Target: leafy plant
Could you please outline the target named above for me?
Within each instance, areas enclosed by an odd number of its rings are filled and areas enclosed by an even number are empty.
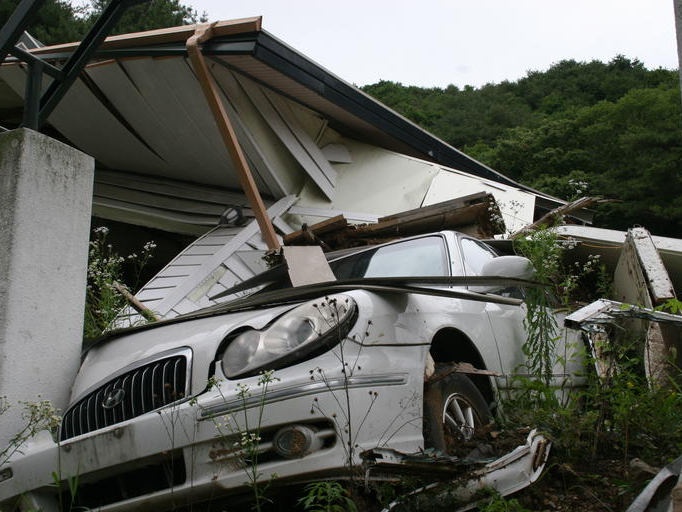
[[[259,389],[258,402],[255,408],[257,412],[255,424],[249,421],[249,409],[248,402],[252,396],[249,387],[241,383],[237,384],[237,396],[242,404],[242,408],[221,417],[219,421],[213,418],[214,423],[220,437],[233,451],[232,456],[240,460],[244,471],[248,479],[248,485],[252,489],[254,501],[253,509],[260,512],[263,505],[267,500],[266,493],[270,483],[276,475],[271,475],[271,480],[267,482],[262,481],[262,474],[259,469],[258,460],[260,449],[262,421],[267,392],[270,384],[279,380],[278,378],[273,376],[273,370],[262,371],[257,383]],[[213,377],[208,385],[217,389],[224,402],[228,401],[221,388],[220,382]]]
[[[336,391],[329,384],[330,379],[324,370],[319,367],[310,371],[312,380],[320,380],[327,385],[327,390],[331,395],[338,406],[340,416],[335,412],[330,414],[322,409],[317,398],[313,399],[311,411],[317,411],[333,421],[339,435],[343,440],[342,446],[346,456],[346,466],[351,487],[355,487],[356,475],[355,460],[358,436],[378,397],[378,392],[369,390],[370,401],[361,421],[357,425],[353,423],[353,407],[351,403],[350,388],[350,382],[356,371],[360,371],[359,359],[364,345],[364,340],[369,334],[372,324],[369,319],[362,339],[348,338],[342,333],[339,318],[343,316],[342,312],[348,305],[338,303],[338,299],[325,297],[316,307],[329,326],[336,329],[339,341],[333,352],[339,363],[343,383],[339,398]],[[350,344],[355,354],[345,345]]]
[[[306,494],[298,500],[298,504],[303,506],[304,510],[312,512],[356,512],[357,508],[354,502],[348,495],[347,491],[340,483],[332,481],[316,482],[307,485],[304,489]]]
[[[93,229],[94,237],[89,246],[85,313],[84,320],[84,337],[93,338],[98,336],[108,329],[116,317],[128,303],[118,288],[124,284],[124,263],[128,262],[133,271],[134,277],[133,289],[138,287],[140,274],[153,256],[153,251],[156,246],[153,241],[147,242],[143,247],[140,254],[133,253],[125,257],[119,255],[107,239],[109,230],[105,226]]]
[[[541,379],[548,385],[553,373],[558,328],[555,317],[552,313],[552,305],[546,289],[538,287],[528,289],[526,293],[526,315],[524,322],[527,334],[527,339],[522,348],[527,360],[529,372]],[[543,283],[553,284],[560,273],[560,268],[563,250],[558,241],[558,235],[550,229],[539,229],[532,232],[525,238],[515,241],[515,250],[529,259],[535,268],[535,279]]]
[[[22,417],[24,423],[20,430],[13,436],[5,447],[0,447],[0,468],[8,462],[15,453],[23,454],[22,449],[26,442],[40,432],[45,430],[52,431],[58,428],[61,420],[57,410],[52,405],[49,400],[40,400],[36,402],[20,401],[19,404],[23,407]],[[9,402],[5,396],[0,396],[0,416],[8,411],[11,406]]]
[[[517,499],[507,499],[504,497],[497,491],[493,489],[486,489],[488,496],[478,502],[477,507],[480,512],[531,512],[530,510],[522,506]]]

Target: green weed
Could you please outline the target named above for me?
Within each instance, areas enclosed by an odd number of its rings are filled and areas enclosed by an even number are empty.
[[[356,512],[357,508],[354,502],[348,495],[347,491],[340,483],[332,481],[326,481],[324,482],[315,482],[307,485],[304,489],[306,494],[298,500],[297,504],[303,506],[304,510],[312,512]]]

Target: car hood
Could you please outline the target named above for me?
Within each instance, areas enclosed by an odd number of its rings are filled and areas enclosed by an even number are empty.
[[[287,304],[262,309],[242,311],[191,319],[186,322],[162,324],[153,329],[137,330],[102,342],[94,346],[87,352],[72,388],[71,403],[75,402],[95,387],[109,380],[115,375],[140,364],[140,362],[156,357],[160,354],[172,352],[187,346],[192,352],[192,366],[195,370],[192,376],[191,393],[196,394],[205,388],[208,376],[205,370],[215,358],[220,343],[230,332],[242,327],[261,328],[280,315],[296,306],[298,304]]]

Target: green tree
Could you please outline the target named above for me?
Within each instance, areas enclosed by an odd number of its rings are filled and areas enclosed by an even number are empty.
[[[678,75],[676,71],[661,69],[647,70],[641,62],[620,55],[608,62],[563,60],[544,72],[532,71],[518,81],[472,87],[422,88],[391,82],[381,82],[363,87],[366,91],[449,143],[516,180],[561,198],[570,199],[579,194],[598,194],[623,201],[599,207],[596,221],[600,226],[623,229],[638,223],[646,226],[656,234],[678,236],[682,221],[682,141]]]
[[[80,40],[87,31],[88,24],[81,16],[82,10],[73,7],[71,3],[63,0],[47,0],[38,12],[35,18],[28,28],[28,32],[44,44],[50,45],[76,41]],[[0,25],[4,25],[20,2],[20,0],[0,0]]]
[[[198,21],[205,22],[207,18],[204,12],[200,17],[192,7],[182,4],[177,0],[152,0],[128,9],[111,32],[112,35],[136,32],[183,25],[196,23]],[[88,24],[94,23],[109,2],[105,0],[92,0],[92,5],[87,17]]]
[[[33,22],[27,30],[43,44],[49,45],[80,41],[108,4],[108,0],[92,0],[90,7],[76,8],[67,0],[47,0],[38,12]],[[179,0],[152,0],[128,9],[111,33],[111,35],[163,28],[206,21],[206,14],[198,15],[196,10],[187,5],[180,4]],[[21,0],[0,0],[0,25],[4,24]]]

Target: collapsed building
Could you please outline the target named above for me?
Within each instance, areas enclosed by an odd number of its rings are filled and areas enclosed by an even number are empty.
[[[575,225],[561,227],[559,232],[580,242],[577,254],[599,252],[616,276],[616,289],[620,302],[638,302],[650,309],[676,296],[682,274],[682,248],[679,240],[651,237],[646,233],[620,233],[589,227],[593,216],[584,203],[570,204],[515,182],[452,147],[350,85],[262,29],[260,17],[214,23],[201,44],[209,79],[223,115],[231,126],[268,221],[275,231],[275,245],[318,245],[329,249],[444,229],[455,229],[481,239],[502,233],[520,233],[526,226],[567,215]],[[190,39],[200,37],[194,25],[107,38],[46,120],[43,132],[95,158],[92,204],[93,225],[103,222],[111,226],[113,243],[120,245],[154,237],[161,247],[161,264],[116,321],[118,328],[141,322],[140,312],[149,311],[158,318],[169,319],[233,299],[240,286],[267,268],[262,256],[273,244],[265,235],[256,203],[240,181],[240,165],[221,133],[200,73],[189,57]],[[0,66],[0,125],[19,127],[30,85],[28,67],[12,58]],[[647,344],[663,358],[679,343],[679,330],[657,327],[664,315],[640,317],[635,320],[647,333]],[[585,330],[591,340],[603,335],[604,318],[620,310],[601,305],[570,319],[573,327]],[[33,48],[32,54],[53,65],[65,61],[78,49],[76,44]],[[654,360],[647,371],[655,379],[660,365]]]

